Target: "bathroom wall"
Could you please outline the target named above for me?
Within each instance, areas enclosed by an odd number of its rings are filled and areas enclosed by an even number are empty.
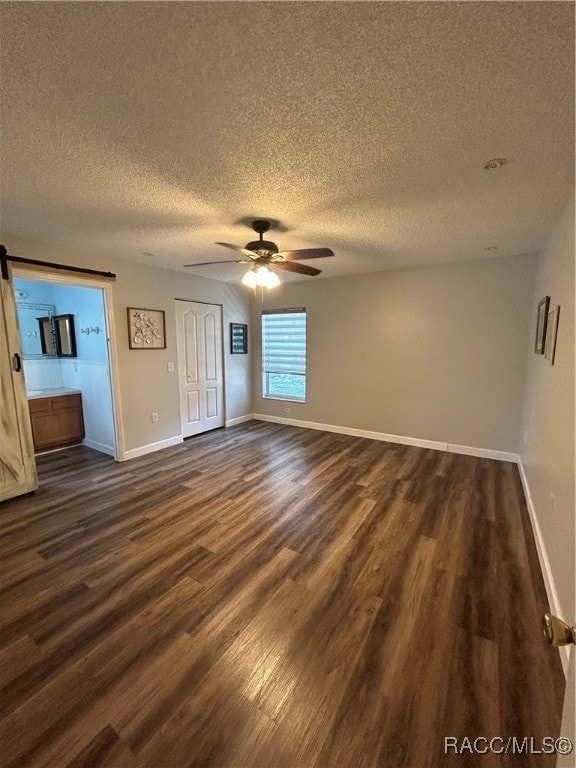
[[[36,390],[59,388],[63,386],[62,371],[60,360],[56,358],[28,359],[24,356],[23,362],[27,391],[32,392]],[[36,304],[54,305],[53,285],[49,283],[43,283],[31,280],[15,279],[14,283],[17,304],[29,305]],[[36,345],[39,355],[41,352],[39,337]],[[33,332],[34,324],[29,324],[28,333]]]
[[[111,389],[110,385],[103,297],[101,290],[74,286],[55,285],[53,291],[58,314],[74,314],[77,358],[61,358],[63,387],[78,389],[82,392],[85,428],[86,436],[84,442],[92,448],[114,455],[114,428]]]

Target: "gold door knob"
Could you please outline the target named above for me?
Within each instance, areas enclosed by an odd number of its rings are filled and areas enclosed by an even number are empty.
[[[564,646],[572,643],[576,643],[576,626],[571,626],[562,620],[547,612],[543,617],[543,629],[544,635],[548,643],[555,646]]]

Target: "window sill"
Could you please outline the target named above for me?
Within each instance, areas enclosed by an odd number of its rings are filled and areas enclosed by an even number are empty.
[[[262,395],[263,399],[270,400],[280,401],[284,402],[288,402],[305,403],[305,399],[295,398],[287,396],[269,395]]]

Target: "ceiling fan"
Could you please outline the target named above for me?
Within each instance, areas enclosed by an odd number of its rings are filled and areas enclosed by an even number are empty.
[[[273,242],[264,240],[262,235],[270,229],[270,222],[266,220],[254,220],[251,225],[255,232],[259,234],[259,240],[249,242],[244,248],[233,244],[219,242],[217,244],[233,250],[241,254],[245,258],[188,264],[184,267],[203,266],[226,263],[240,263],[249,264],[252,266],[241,281],[252,288],[259,286],[270,288],[280,284],[278,277],[271,269],[272,267],[310,276],[315,276],[321,273],[319,269],[294,262],[309,259],[330,257],[335,255],[330,248],[311,248],[279,252],[277,245]]]

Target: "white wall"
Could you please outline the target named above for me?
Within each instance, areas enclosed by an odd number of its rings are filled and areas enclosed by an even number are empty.
[[[30,393],[38,390],[63,388],[62,368],[60,360],[51,358],[44,360],[23,360],[23,365],[25,376],[27,391]]]
[[[562,618],[572,624],[576,619],[575,567],[576,563],[575,540],[575,329],[574,317],[575,285],[574,196],[571,197],[539,258],[535,288],[532,299],[531,337],[528,346],[528,364],[521,438],[520,457],[539,534],[543,569],[548,579],[552,608]],[[553,366],[542,356],[533,352],[537,303],[545,296],[550,296],[550,307],[561,306],[559,321],[555,362]],[[572,698],[570,715],[574,739],[574,702]]]
[[[574,225],[574,200],[571,198],[539,259],[536,283],[532,301],[531,337],[528,346],[528,364],[520,456],[529,486],[532,500],[553,570],[561,604],[570,620],[575,609],[574,575],[575,571],[574,553],[575,465],[574,430],[575,416],[574,398],[575,394],[574,276],[575,264]],[[555,361],[553,366],[541,355],[534,354],[533,349],[536,321],[536,304],[546,295],[550,297],[550,307],[561,305]]]
[[[68,249],[31,240],[10,236],[3,240],[9,253],[22,257],[67,264],[117,273],[117,280],[112,282],[113,307],[120,392],[120,417],[123,428],[125,451],[131,451],[178,438],[181,433],[177,374],[167,372],[168,361],[177,361],[175,330],[174,299],[180,298],[223,305],[226,420],[230,420],[247,415],[252,411],[251,372],[248,355],[229,355],[229,322],[249,323],[250,292],[243,287],[206,279],[184,273],[152,267],[84,249]],[[128,349],[127,306],[165,310],[167,350],[132,350]],[[159,412],[159,421],[155,425],[151,421],[151,412]]]
[[[416,268],[344,278],[310,280],[286,284],[265,294],[264,302],[253,303],[255,413],[286,418],[285,408],[290,406],[293,419],[504,452],[517,452],[526,364],[525,352],[531,318],[535,257],[515,257]],[[308,359],[307,364],[307,400],[305,404],[280,402],[261,398],[261,356],[260,309],[301,306],[307,308]]]

